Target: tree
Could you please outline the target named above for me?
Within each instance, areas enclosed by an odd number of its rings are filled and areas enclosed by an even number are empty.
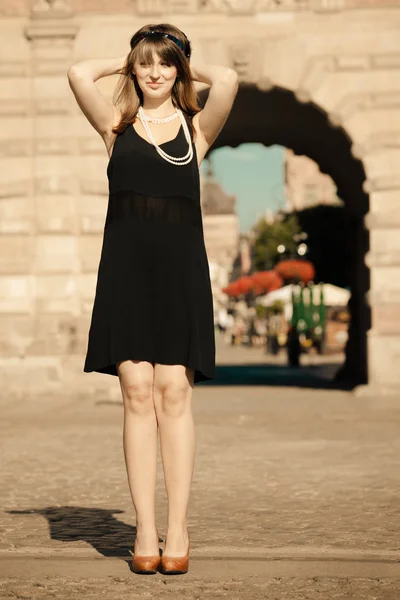
[[[352,262],[352,235],[351,220],[346,207],[329,205],[318,205],[296,212],[281,216],[280,220],[272,224],[260,219],[254,228],[255,236],[253,252],[253,261],[255,270],[273,269],[282,257],[277,248],[281,245],[285,246],[285,258],[297,258],[297,248],[298,242],[293,238],[300,233],[307,233],[307,254],[303,257],[315,266],[315,282],[326,282],[342,287],[348,287],[350,283],[350,270]]]
[[[285,246],[285,252],[286,256],[296,256],[297,243],[293,237],[301,232],[301,227],[296,214],[289,214],[277,222],[269,223],[263,219],[259,220],[254,228],[255,238],[253,259],[255,270],[260,271],[267,269],[273,269],[277,263],[282,258],[282,254],[277,250],[280,245]]]

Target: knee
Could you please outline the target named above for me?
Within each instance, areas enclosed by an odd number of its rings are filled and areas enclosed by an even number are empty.
[[[145,414],[154,409],[153,394],[153,384],[149,381],[142,381],[123,385],[122,391],[125,407],[128,411],[141,414]]]
[[[188,406],[190,399],[189,389],[186,383],[181,384],[177,382],[170,382],[163,385],[157,389],[159,401],[158,404],[159,409],[163,415],[174,417],[178,417],[185,413],[188,408]]]

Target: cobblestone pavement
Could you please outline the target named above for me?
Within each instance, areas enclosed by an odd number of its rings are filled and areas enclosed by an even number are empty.
[[[0,599],[93,599],[178,598],[199,599],[210,598],[287,600],[308,599],[400,600],[400,436],[400,403],[391,398],[357,397],[346,391],[254,385],[196,385],[193,400],[197,439],[197,451],[189,515],[192,548],[188,575],[143,577],[133,574],[129,569],[135,522],[126,479],[122,448],[122,406],[118,397],[118,379],[95,374],[87,376],[105,378],[114,391],[104,395],[67,394],[13,398],[3,394],[0,398],[3,417],[0,424],[2,485],[0,491]],[[262,363],[261,349],[221,348],[219,354],[228,363]],[[166,532],[166,500],[161,461],[159,456],[157,487],[158,528],[161,538]]]

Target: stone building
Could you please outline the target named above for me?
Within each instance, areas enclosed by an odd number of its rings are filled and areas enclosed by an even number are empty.
[[[290,149],[286,148],[284,153],[285,169],[285,192],[287,203],[286,210],[290,212],[297,211],[321,204],[326,205],[343,205],[342,201],[338,198],[336,185],[330,176],[321,172],[318,166],[313,160],[306,156],[298,156]]]
[[[131,34],[145,23],[171,21],[182,28],[193,43],[193,60],[230,65],[238,71],[241,85],[231,115],[213,147],[251,142],[282,145],[314,160],[332,178],[352,220],[353,273],[350,334],[343,373],[357,382],[369,381],[367,390],[398,391],[400,363],[400,41],[400,0],[113,0],[4,0],[0,7],[0,121],[0,149],[2,156],[0,181],[0,373],[3,386],[25,390],[36,385],[60,388],[60,384],[95,389],[108,377],[81,373],[95,286],[107,199],[106,165],[108,160],[104,143],[82,115],[69,88],[66,73],[70,64],[89,57],[119,56],[128,51]],[[99,89],[110,98],[116,82],[115,76],[98,80]],[[198,86],[203,101],[207,86]]]
[[[221,288],[227,285],[232,267],[233,260],[237,253],[239,240],[239,224],[236,212],[236,197],[225,193],[221,186],[215,179],[210,160],[208,163],[208,168],[206,174],[201,176],[201,198],[205,243],[209,261],[215,313],[221,303],[225,301]]]

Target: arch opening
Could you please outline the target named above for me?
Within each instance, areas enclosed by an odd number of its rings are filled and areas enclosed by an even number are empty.
[[[328,174],[336,185],[338,195],[344,203],[344,207],[349,225],[350,238],[349,243],[350,255],[349,275],[351,295],[349,303],[350,320],[348,341],[346,347],[344,363],[336,375],[337,379],[349,381],[356,385],[368,382],[367,332],[370,327],[371,317],[369,308],[366,302],[366,294],[370,286],[370,275],[364,259],[369,249],[369,233],[364,224],[364,216],[369,212],[369,196],[364,190],[365,172],[362,162],[352,154],[352,141],[344,129],[333,124],[329,119],[329,115],[313,102],[304,103],[298,100],[292,91],[276,87],[264,92],[253,85],[241,85],[229,118],[211,150],[226,146],[236,147],[244,143],[260,143],[266,146],[279,145],[289,148],[296,154],[308,156],[318,164],[321,172]],[[200,93],[200,103],[204,105],[209,91],[205,90]]]

